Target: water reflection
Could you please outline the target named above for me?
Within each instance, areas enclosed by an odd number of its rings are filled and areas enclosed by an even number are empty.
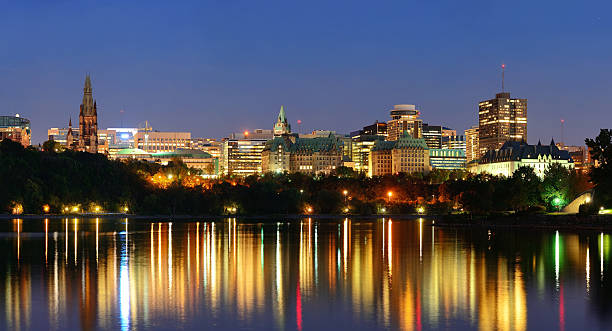
[[[0,246],[6,254],[0,265],[0,299],[4,304],[0,316],[0,329],[74,329],[199,328],[206,326],[220,328],[287,329],[392,329],[419,330],[435,328],[499,330],[606,328],[610,311],[608,275],[609,235],[604,233],[564,233],[556,231],[528,231],[437,228],[427,219],[409,220],[383,219],[370,221],[344,220],[320,222],[310,218],[294,222],[242,223],[233,218],[216,222],[149,222],[133,220],[75,219],[11,220],[0,225]],[[591,252],[600,260],[591,264]]]

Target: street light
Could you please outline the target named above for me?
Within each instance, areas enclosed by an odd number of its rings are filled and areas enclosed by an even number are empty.
[[[389,191],[387,192],[388,198],[389,203],[390,203],[392,195],[393,195],[393,192],[391,191]]]
[[[423,214],[425,212],[425,208],[422,206],[418,207],[417,210],[418,214]]]
[[[560,208],[562,203],[562,199],[558,197],[555,197],[553,200],[553,205],[558,207],[558,211],[560,211]]]

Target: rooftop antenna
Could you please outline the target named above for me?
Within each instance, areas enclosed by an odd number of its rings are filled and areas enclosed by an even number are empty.
[[[505,65],[503,62],[501,66],[502,72],[501,78],[502,76],[501,83],[501,89],[503,93],[504,91],[504,79],[505,69]]]
[[[564,146],[564,124],[565,120],[563,119],[559,120],[561,121],[561,145]]]

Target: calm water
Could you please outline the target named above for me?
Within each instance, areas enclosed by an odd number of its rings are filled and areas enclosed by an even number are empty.
[[[0,328],[13,330],[32,329],[222,329],[281,330],[368,329],[539,330],[612,329],[612,290],[610,266],[610,235],[605,233],[520,230],[457,229],[433,227],[430,220],[315,221],[309,220],[278,223],[242,223],[231,220],[212,222],[150,222],[139,220],[54,219],[0,221]]]

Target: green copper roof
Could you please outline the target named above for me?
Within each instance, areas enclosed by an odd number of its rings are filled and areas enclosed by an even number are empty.
[[[194,149],[177,149],[172,152],[161,152],[152,154],[153,157],[164,158],[180,157],[181,158],[212,158],[212,155],[206,152],[200,150]]]
[[[126,149],[122,149],[117,152],[118,155],[146,155],[151,154],[141,149],[137,149],[127,148]]]
[[[390,141],[380,140],[376,140],[372,149],[372,151],[378,151],[391,150],[395,147],[396,143],[396,141]]]
[[[278,117],[278,121],[281,122],[286,123],[287,121],[286,116],[283,105],[281,105],[280,111]]]
[[[427,150],[429,149],[424,138],[414,138],[409,134],[406,132],[404,132],[401,137],[397,140],[395,148],[421,148]]]
[[[318,152],[340,150],[342,149],[343,143],[335,136],[331,135],[327,137],[305,138],[295,138],[295,142],[288,136],[281,137],[277,137],[267,142],[264,150],[269,150],[275,152],[281,148],[285,151],[296,153],[299,152]]]

